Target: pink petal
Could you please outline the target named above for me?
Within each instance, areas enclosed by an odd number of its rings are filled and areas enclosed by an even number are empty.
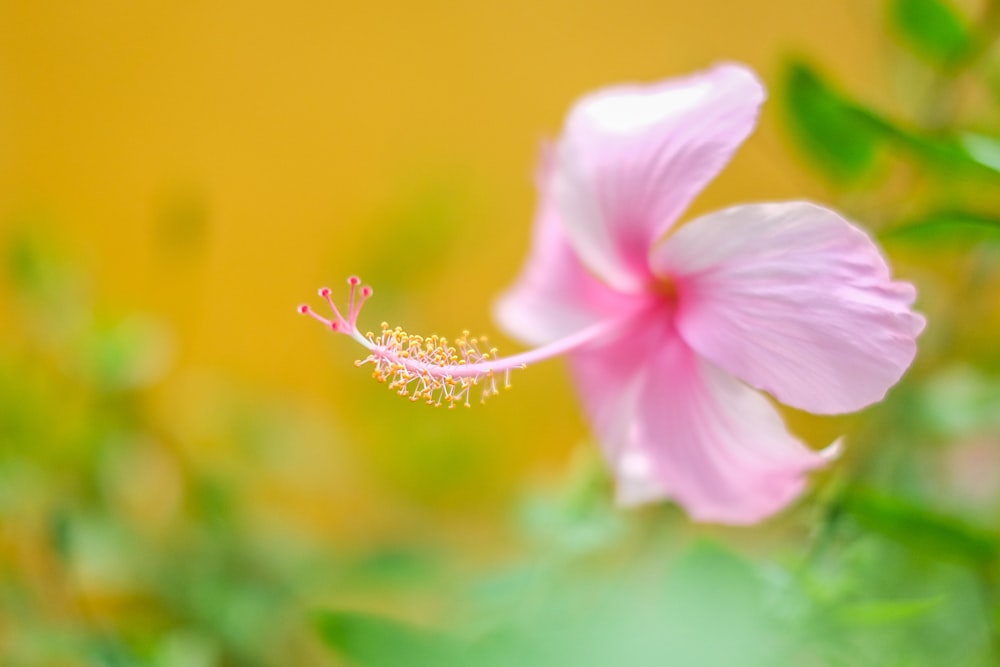
[[[624,505],[633,505],[667,497],[669,493],[663,480],[654,474],[646,453],[635,438],[636,413],[639,402],[639,394],[646,382],[649,361],[663,336],[669,319],[651,314],[633,331],[623,331],[618,337],[604,341],[600,346],[592,346],[576,352],[570,358],[574,380],[589,422],[616,480],[618,500]]]
[[[787,432],[779,415],[764,397],[694,353],[672,329],[668,311],[648,316],[641,327],[605,344],[575,353],[572,357],[573,371],[587,414],[616,479],[619,500],[627,505],[672,497],[697,520],[739,524],[756,522],[782,509],[803,491],[805,472],[825,465],[833,451],[812,452]]]
[[[650,278],[647,259],[649,246],[665,233],[696,195],[719,172],[753,129],[765,91],[750,69],[734,64],[724,64],[694,75],[653,84],[614,87],[586,96],[571,111],[553,157],[553,197],[571,242],[585,265],[609,284],[623,291],[638,291]]]
[[[638,298],[617,293],[596,279],[585,269],[570,246],[549,197],[543,192],[541,209],[535,224],[534,236],[528,258],[517,281],[498,300],[494,308],[495,318],[509,334],[528,344],[539,345],[572,334],[633,307]]]
[[[691,347],[729,372],[787,404],[816,413],[837,413],[857,410],[881,399],[914,359],[917,337],[925,325],[924,318],[910,309],[916,293],[910,283],[892,282],[887,266],[871,238],[833,212],[806,202],[737,206],[690,222],[652,250],[649,263],[656,274],[673,277],[679,296],[677,328]]]
[[[695,520],[736,524],[754,523],[777,512],[794,500],[805,488],[805,472],[825,465],[833,451],[817,452],[809,450],[787,431],[780,416],[765,398],[695,353],[678,336],[671,336],[648,362],[652,366],[639,393],[630,448],[644,453],[650,473],[662,480],[662,486]]]

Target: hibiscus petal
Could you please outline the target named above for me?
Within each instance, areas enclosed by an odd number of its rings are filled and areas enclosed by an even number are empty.
[[[637,297],[618,294],[592,276],[580,262],[568,241],[549,198],[543,193],[542,207],[535,225],[532,246],[520,276],[511,288],[500,296],[494,307],[495,320],[511,335],[528,344],[539,345],[572,334],[633,307]]]
[[[636,439],[636,416],[640,392],[646,382],[650,359],[663,335],[667,320],[651,314],[645,318],[637,318],[636,327],[617,336],[573,353],[569,360],[577,390],[584,407],[584,412],[616,480],[618,503],[629,506],[669,497],[670,493],[661,477],[655,474],[648,456]]]
[[[775,513],[795,499],[805,487],[805,473],[828,463],[835,448],[820,452],[810,451],[787,431],[780,416],[766,398],[698,355],[675,334],[657,349],[638,397],[631,449],[643,452],[650,470],[695,520],[736,524],[754,523]]]
[[[697,74],[650,85],[633,85],[610,88],[582,98],[571,111],[553,157],[553,196],[571,243],[584,263],[605,282],[625,292],[640,289],[650,278],[647,260],[648,249],[655,240],[664,234],[697,194],[720,171],[754,127],[765,92],[755,75],[745,67],[726,63]]]
[[[916,354],[916,336],[923,330],[925,319],[909,309],[916,295],[911,284],[891,281],[888,267],[871,238],[833,212],[806,202],[737,206],[693,220],[653,249],[649,260],[654,273],[674,279],[679,297],[677,325],[682,336],[696,351],[754,387],[765,390],[784,403],[812,412],[830,414],[857,410],[882,399],[889,388],[897,382]]]

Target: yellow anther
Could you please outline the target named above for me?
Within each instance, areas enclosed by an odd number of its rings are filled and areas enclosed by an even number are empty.
[[[400,327],[391,328],[383,321],[380,334],[367,333],[371,353],[366,359],[358,361],[357,365],[372,363],[374,367],[372,376],[381,383],[385,383],[398,394],[414,401],[422,400],[429,405],[454,407],[458,402],[471,407],[470,399],[476,387],[480,387],[480,402],[498,393],[497,382],[492,369],[475,370],[476,365],[494,361],[498,358],[497,348],[489,346],[486,336],[474,337],[466,330],[452,343],[445,337],[434,334],[427,336],[409,334]],[[505,388],[509,388],[509,371],[504,371]],[[463,368],[461,377],[452,375],[454,368]]]

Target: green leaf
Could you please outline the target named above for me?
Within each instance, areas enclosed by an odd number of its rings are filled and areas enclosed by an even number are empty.
[[[1000,173],[1000,140],[992,136],[971,132],[966,132],[958,135],[957,140],[957,145],[967,159],[995,172]]]
[[[916,53],[936,65],[946,67],[953,65],[970,53],[973,45],[973,37],[963,18],[954,7],[942,0],[895,0],[892,7],[891,20],[895,28],[910,48]]]
[[[940,514],[901,499],[864,489],[854,488],[848,492],[843,500],[844,510],[855,518],[862,526],[891,539],[921,554],[979,568],[993,566],[1000,555],[1000,540],[996,535],[965,523],[956,518]]]
[[[921,419],[927,426],[928,430],[947,438],[960,438],[979,433],[1000,431],[1000,378],[988,374],[975,366],[967,365],[956,365],[939,371],[924,383],[920,390]]]
[[[664,587],[664,606],[658,615],[667,641],[663,664],[692,666],[739,665],[743,667],[784,664],[778,657],[788,649],[787,642],[793,630],[775,614],[774,604],[777,590],[764,579],[755,564],[711,541],[698,541],[678,559],[669,572]],[[726,641],[717,641],[718,628],[725,628]]]
[[[94,330],[84,342],[84,349],[81,359],[84,371],[98,387],[110,391],[131,389],[147,386],[157,380],[167,369],[172,352],[172,344],[169,329],[156,319],[135,316],[123,320],[107,328]]]
[[[518,591],[510,611],[493,631],[475,645],[474,659],[455,664],[465,667],[528,667],[624,665],[642,667],[655,665],[769,667],[786,663],[779,658],[790,649],[792,628],[776,615],[773,602],[786,591],[763,576],[757,565],[713,542],[699,540],[674,559],[664,554],[629,557],[625,568],[616,558],[609,568],[579,570],[580,560],[570,567],[536,572],[533,581],[517,582]],[[719,628],[725,628],[726,641],[718,642]],[[663,571],[663,562],[670,562],[668,571]]]
[[[921,617],[939,608],[944,601],[942,595],[929,598],[903,600],[873,601],[847,605],[838,610],[837,615],[840,621],[851,625],[866,626],[880,625],[901,622]]]
[[[948,169],[956,165],[968,167],[973,166],[991,168],[974,159],[956,142],[950,138],[927,134],[906,127],[872,110],[858,106],[854,109],[860,122],[864,122],[870,130],[884,140],[920,159],[923,163]]]
[[[897,224],[883,231],[879,235],[882,240],[902,241],[937,244],[953,240],[962,240],[975,243],[984,241],[990,238],[1000,238],[1000,216],[967,211],[957,211],[942,210],[931,212],[921,217]]]
[[[924,164],[952,177],[974,175],[995,177],[1000,171],[1000,141],[990,136],[967,132],[954,136],[908,127],[838,92],[806,63],[792,60],[786,66],[783,90],[783,101],[790,130],[808,157],[832,179],[840,183],[853,183],[867,175],[881,146],[889,146],[909,155]]]
[[[463,647],[456,640],[429,630],[420,629],[400,622],[368,614],[339,611],[322,611],[317,614],[316,623],[319,634],[325,643],[360,667],[437,667],[462,664]]]
[[[793,60],[786,64],[782,97],[791,131],[805,153],[833,179],[840,182],[856,181],[868,172],[874,160],[879,138],[865,117],[859,113],[857,107],[835,91],[806,63]]]
[[[416,545],[398,544],[375,549],[354,562],[347,572],[350,580],[354,582],[362,582],[366,585],[390,585],[395,587],[413,585],[431,580],[440,570],[440,556]]]
[[[888,142],[918,158],[921,162],[951,175],[955,169],[963,169],[970,174],[977,172],[981,174],[988,172],[992,177],[1000,172],[1000,149],[993,138],[983,135],[971,133],[965,133],[954,136],[937,133],[930,133],[908,128],[869,109],[857,107],[856,112],[870,128]]]

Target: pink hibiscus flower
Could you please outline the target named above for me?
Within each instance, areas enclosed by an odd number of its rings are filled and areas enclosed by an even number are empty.
[[[740,65],[724,64],[694,75],[645,86],[619,86],[584,97],[571,111],[563,134],[548,155],[541,179],[542,199],[531,252],[518,282],[498,301],[497,318],[512,335],[539,348],[503,359],[484,340],[423,338],[384,326],[380,335],[361,336],[355,327],[362,299],[355,300],[356,277],[347,317],[322,318],[304,305],[300,309],[366,346],[377,377],[405,395],[437,404],[467,403],[473,387],[482,385],[484,398],[497,392],[497,375],[558,354],[567,355],[586,413],[615,478],[619,500],[627,505],[672,498],[696,520],[732,523],[753,523],[782,509],[804,490],[806,473],[827,463],[835,448],[812,452],[787,431],[778,412],[758,389],[788,405],[818,414],[850,413],[880,400],[911,363],[925,319],[910,309],[916,293],[910,284],[893,281],[878,248],[865,233],[830,210],[805,202],[741,205],[701,217],[671,231],[679,216],[752,131],[766,92],[751,71]]]

